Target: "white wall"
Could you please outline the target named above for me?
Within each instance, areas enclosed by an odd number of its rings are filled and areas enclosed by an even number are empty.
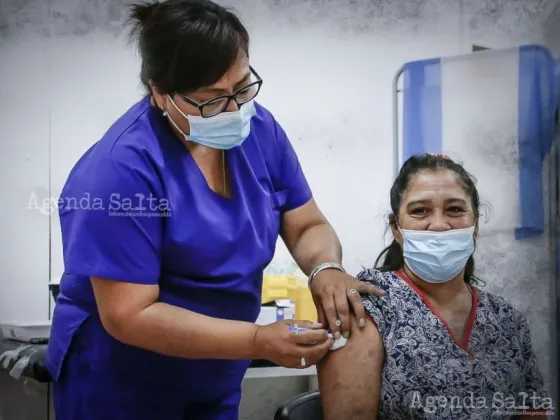
[[[405,62],[423,58],[470,53],[472,43],[497,48],[550,40],[550,28],[557,27],[547,19],[556,2],[486,1],[394,0],[390,2],[359,0],[321,1],[272,1],[232,0],[223,3],[235,7],[252,33],[252,63],[265,81],[259,100],[273,112],[289,134],[321,208],[334,225],[344,245],[346,266],[353,272],[371,264],[384,244],[385,216],[389,209],[388,194],[392,179],[391,81],[397,69]],[[0,321],[44,319],[49,316],[48,278],[58,278],[63,271],[58,218],[54,212],[51,219],[37,209],[26,209],[31,198],[58,197],[69,170],[80,155],[101,136],[115,118],[140,97],[137,57],[126,41],[121,23],[127,13],[121,2],[78,2],[57,0],[29,2],[18,8],[9,0],[0,0],[0,188],[5,204],[0,226],[4,241],[0,259]],[[514,243],[510,234],[499,234],[482,241],[478,255],[482,275],[488,279],[488,290],[502,293],[527,314],[533,329],[535,345],[546,368],[551,356],[547,332],[551,330],[546,281],[538,278],[548,267],[545,238]],[[273,384],[255,386],[249,383],[245,388],[244,414],[246,418],[268,418],[279,400]],[[298,271],[281,243],[269,271],[292,273]],[[295,394],[301,390],[301,381],[293,380],[277,385],[283,389],[291,383]],[[483,173],[474,173],[481,184],[493,181]],[[550,369],[545,369],[548,384],[553,378]]]

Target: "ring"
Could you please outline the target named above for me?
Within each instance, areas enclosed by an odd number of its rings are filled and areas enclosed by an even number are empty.
[[[304,367],[306,366],[306,360],[305,358],[301,358],[301,366]]]
[[[297,324],[294,324],[294,333],[295,335],[299,335],[299,328]]]
[[[353,289],[349,289],[347,293],[348,296],[351,296],[353,294],[358,293],[358,290],[354,288]]]
[[[337,319],[335,322],[335,325],[338,327],[340,327],[341,323],[341,321]]]

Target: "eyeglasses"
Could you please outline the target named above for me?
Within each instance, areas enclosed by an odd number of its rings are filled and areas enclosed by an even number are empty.
[[[224,111],[232,100],[235,101],[238,107],[254,99],[260,91],[263,81],[254,69],[250,66],[250,71],[256,80],[245,86],[237,90],[230,95],[224,95],[199,103],[182,94],[178,94],[183,100],[193,106],[197,107],[202,117],[207,118],[217,115]]]

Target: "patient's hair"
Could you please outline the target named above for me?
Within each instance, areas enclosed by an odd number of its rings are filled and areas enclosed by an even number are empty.
[[[480,201],[478,192],[475,185],[475,180],[463,167],[446,156],[441,154],[423,154],[410,157],[403,165],[390,191],[390,201],[392,213],[389,219],[390,226],[396,227],[402,196],[407,189],[410,182],[419,172],[427,170],[448,169],[456,174],[461,185],[470,198],[477,224],[480,216]],[[401,269],[404,265],[403,253],[401,247],[396,240],[393,239],[392,243],[380,253],[375,263],[375,267],[382,271],[395,271]],[[480,281],[474,274],[475,265],[473,256],[471,256],[466,263],[464,280],[468,283],[476,284]],[[378,265],[383,258],[383,262],[381,266]]]

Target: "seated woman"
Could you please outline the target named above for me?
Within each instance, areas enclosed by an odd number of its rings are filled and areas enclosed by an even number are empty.
[[[543,388],[543,382],[532,347],[528,325],[521,313],[500,297],[477,289],[473,258],[479,218],[479,196],[473,181],[463,167],[442,155],[420,155],[411,157],[403,166],[390,192],[392,214],[389,221],[395,241],[379,256],[374,268],[363,271],[357,276],[360,280],[373,283],[386,292],[385,297],[363,296],[362,300],[370,321],[364,329],[354,329],[345,347],[330,353],[317,367],[325,420],[399,419],[490,419],[499,418],[544,419],[552,403]],[[377,265],[384,255],[383,264]]]

